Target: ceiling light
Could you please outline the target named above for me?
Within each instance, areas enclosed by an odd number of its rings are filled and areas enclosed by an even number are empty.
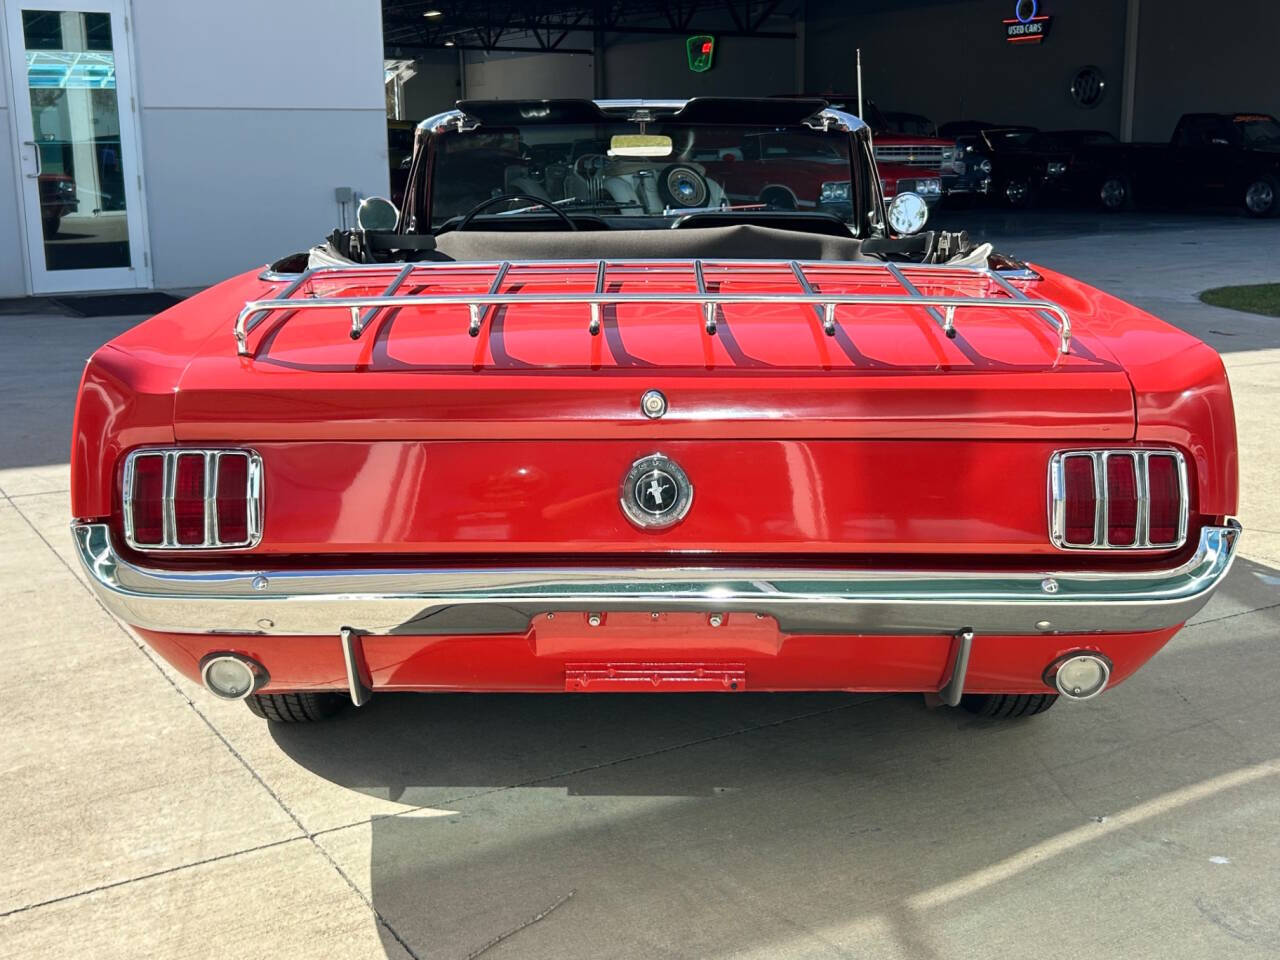
[[[455,46],[455,41],[451,39],[444,41],[444,47],[451,47]]]
[[[429,9],[423,12],[423,17],[432,19],[441,17],[443,15],[441,10],[437,9]]]

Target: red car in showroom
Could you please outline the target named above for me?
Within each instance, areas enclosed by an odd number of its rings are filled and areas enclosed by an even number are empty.
[[[723,146],[703,142],[694,155],[709,176],[722,186],[730,201],[739,204],[757,203],[776,210],[819,209],[847,217],[852,213],[848,153],[810,136],[785,130],[777,130],[741,137],[731,133]],[[900,192],[916,192],[932,207],[942,196],[941,172],[900,164],[877,164],[884,199],[891,199]]]
[[[355,229],[211,288],[124,333],[93,354],[82,377],[72,448],[72,531],[79,561],[102,602],[182,674],[276,722],[313,720],[386,691],[904,691],[995,717],[1034,715],[1061,698],[1086,700],[1123,681],[1165,645],[1223,582],[1238,544],[1236,447],[1231,396],[1220,357],[1196,338],[1066,275],[970,244],[965,234],[922,230],[928,209],[914,193],[885,203],[866,125],[817,99],[465,102],[419,126],[403,209],[368,199]],[[782,129],[843,157],[852,217],[811,210],[736,210],[699,156],[700,145],[747,140]]]

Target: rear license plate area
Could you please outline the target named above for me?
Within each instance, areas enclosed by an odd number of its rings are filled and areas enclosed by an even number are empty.
[[[567,663],[565,673],[565,691],[570,692],[739,692],[746,689],[745,664],[737,663]]]

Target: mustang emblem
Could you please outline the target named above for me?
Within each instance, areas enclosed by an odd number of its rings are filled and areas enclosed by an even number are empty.
[[[646,498],[650,501],[655,509],[661,511],[668,500],[674,504],[674,481],[666,474],[656,470],[648,475],[650,478],[642,500]],[[666,496],[670,490],[672,497]]]
[[[655,454],[634,462],[624,478],[621,491],[620,504],[624,513],[632,523],[645,528],[664,527],[674,524],[683,518],[691,505],[693,489],[682,469],[673,461],[661,454]]]

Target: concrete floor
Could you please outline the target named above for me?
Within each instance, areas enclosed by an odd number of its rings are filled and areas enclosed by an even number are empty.
[[[469,958],[664,957],[1268,957],[1280,956],[1280,646],[1280,486],[1273,419],[1280,402],[1279,322],[1202,306],[1193,297],[1201,287],[1277,279],[1280,224],[1232,219],[981,215],[967,219],[1002,249],[1083,277],[1200,334],[1225,353],[1235,389],[1242,444],[1244,555],[1221,594],[1143,672],[1099,700],[1020,723],[984,723],[957,711],[925,709],[920,698],[830,695],[703,697],[384,696],[326,726],[275,729],[181,680],[98,606],[69,562],[66,455],[75,382],[84,356],[134,320],[1,316],[0,391],[6,418],[0,453],[0,609],[9,632],[0,671],[9,695],[0,747],[0,957],[268,956]]]

